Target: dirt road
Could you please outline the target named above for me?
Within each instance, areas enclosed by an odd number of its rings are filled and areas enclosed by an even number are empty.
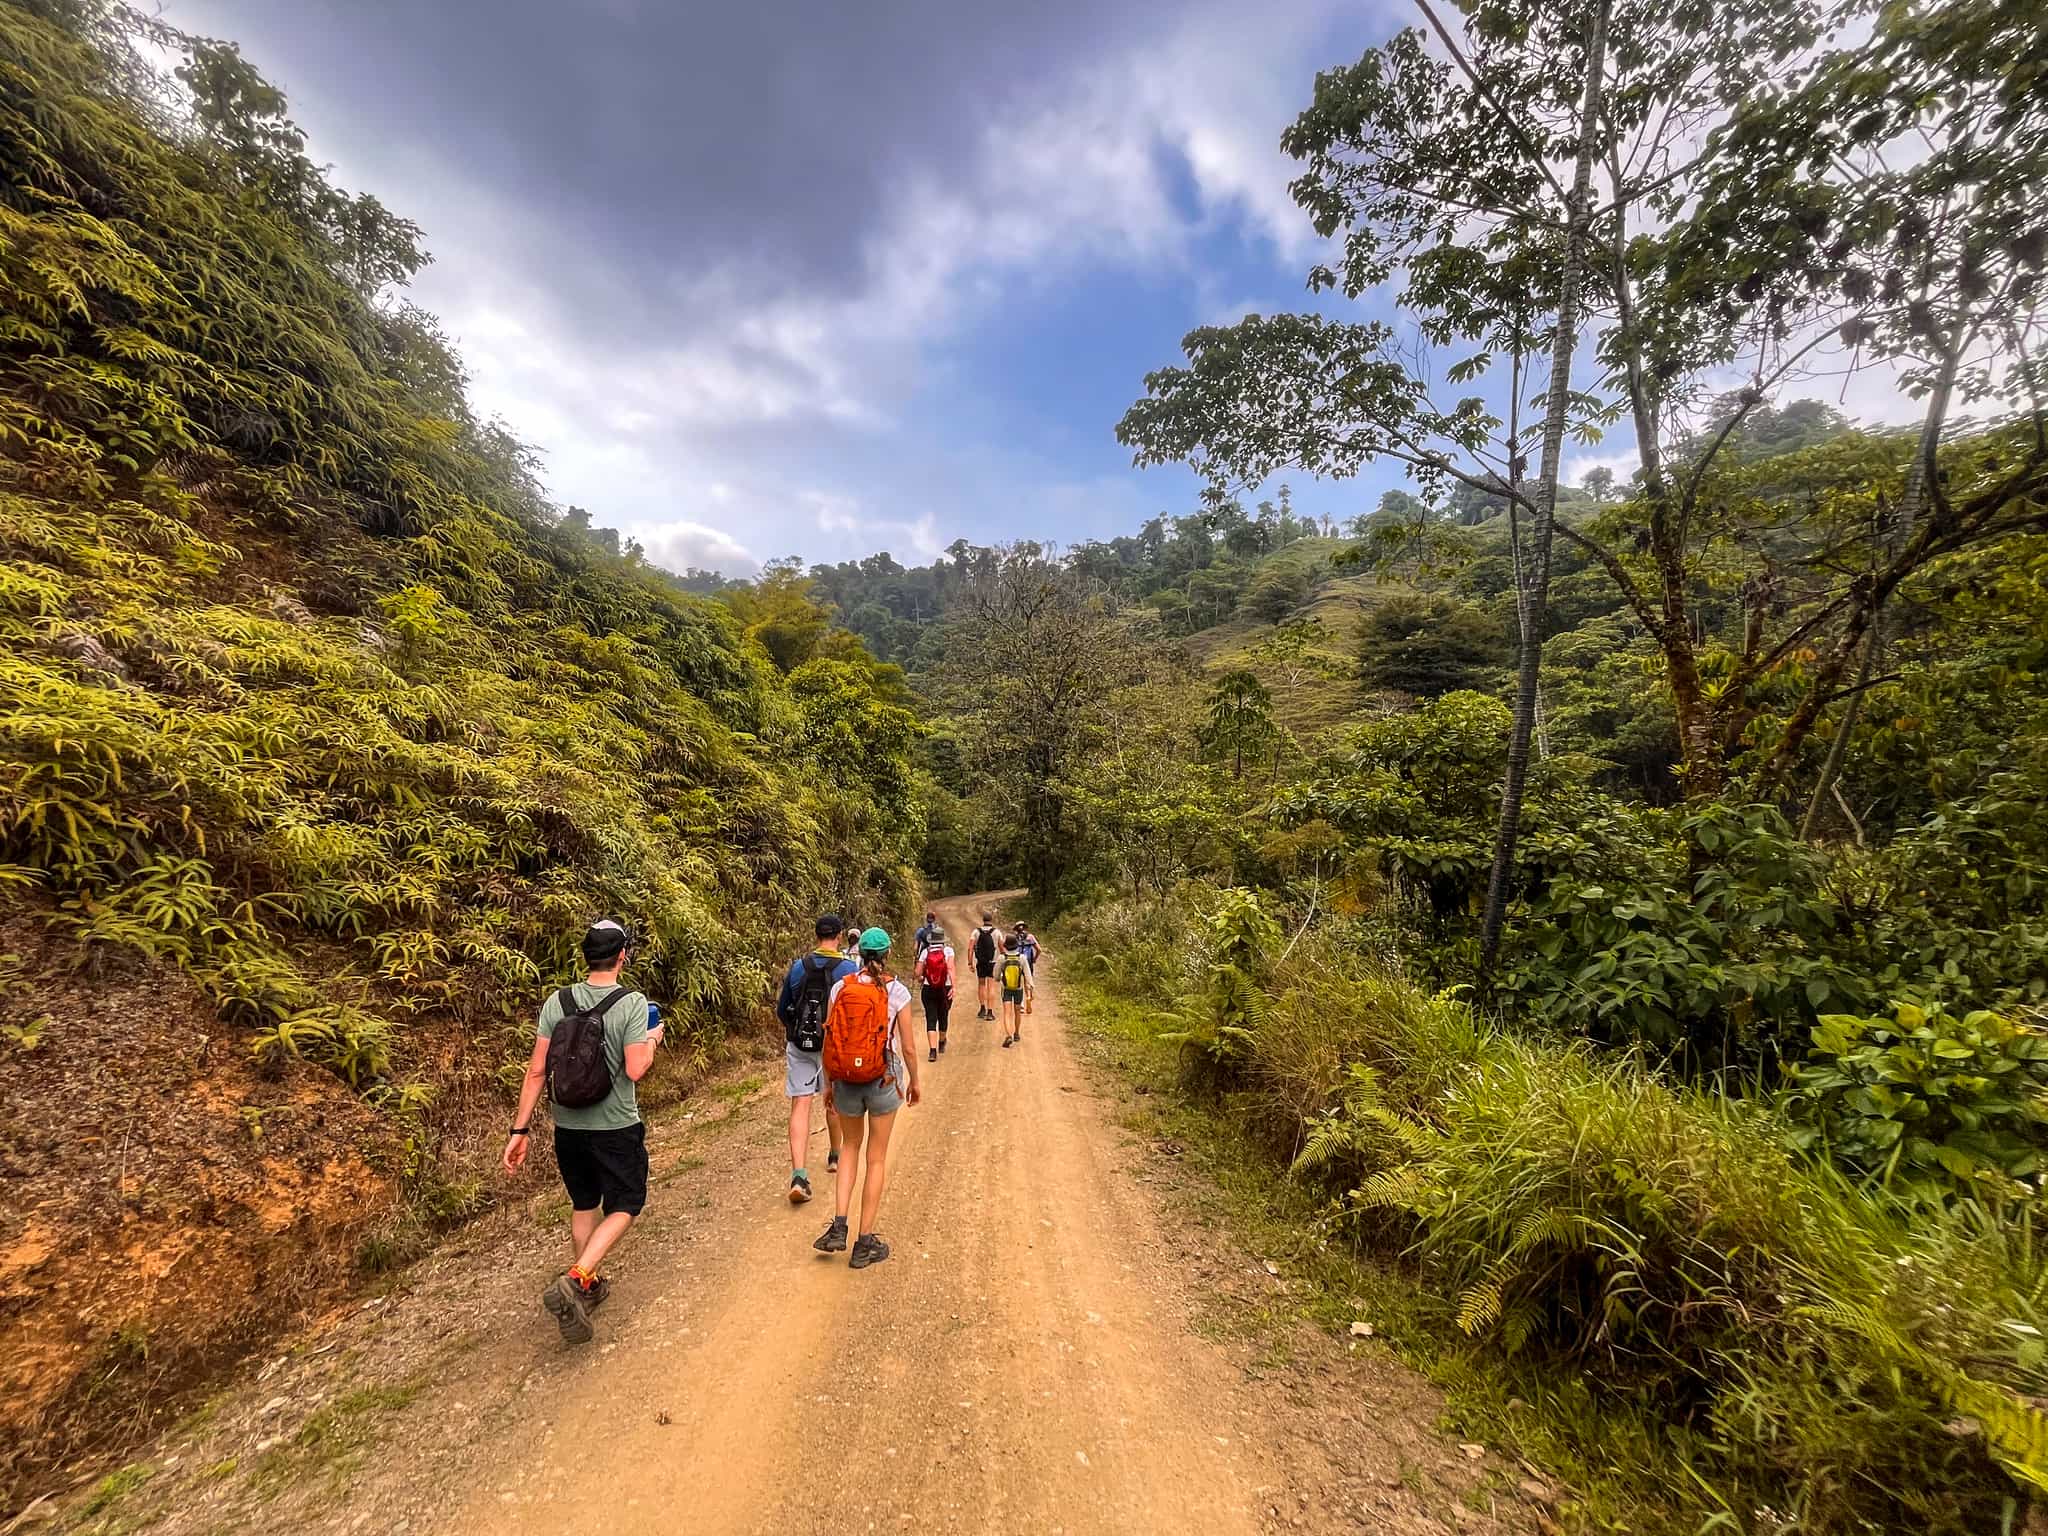
[[[560,1207],[424,1265],[404,1294],[362,1310],[234,1394],[208,1425],[158,1449],[151,1480],[126,1496],[125,1519],[167,1530],[284,1529],[583,1533],[889,1531],[1129,1533],[1297,1528],[1427,1532],[1525,1528],[1511,1508],[1475,1517],[1484,1465],[1434,1430],[1435,1398],[1386,1354],[1354,1358],[1322,1339],[1323,1358],[1253,1380],[1242,1348],[1191,1331],[1203,1289],[1223,1274],[1276,1283],[1203,1230],[1182,1230],[1115,1115],[1114,1088],[1089,1078],[1065,1036],[1054,956],[1020,1047],[1000,1050],[996,1026],[974,1021],[970,979],[962,985],[951,1050],[927,1071],[926,1102],[900,1114],[882,1220],[893,1258],[861,1273],[809,1246],[830,1215],[821,1134],[811,1161],[822,1197],[806,1208],[785,1203],[780,1070],[732,1094],[730,1115],[694,1114],[653,1137],[655,1186],[647,1215],[621,1248],[594,1345],[565,1348],[534,1300],[560,1247]],[[940,910],[962,952],[971,910],[956,900]]]

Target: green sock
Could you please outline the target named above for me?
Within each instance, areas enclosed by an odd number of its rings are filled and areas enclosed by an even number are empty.
[[[798,1178],[807,1179],[807,1169],[803,1168],[797,1168],[793,1174],[793,1180]]]

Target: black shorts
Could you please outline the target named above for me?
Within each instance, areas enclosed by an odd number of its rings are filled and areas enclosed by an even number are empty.
[[[978,979],[983,980],[992,979],[995,974],[995,963],[993,959],[986,962],[976,961],[975,966]]]
[[[924,985],[921,990],[922,1006],[927,1028],[945,1032],[948,1026],[951,1002],[949,988],[942,986]]]
[[[587,1211],[602,1204],[605,1215],[623,1213],[638,1216],[647,1201],[648,1167],[644,1122],[626,1128],[593,1130],[556,1126],[553,1136],[557,1165],[574,1209]]]

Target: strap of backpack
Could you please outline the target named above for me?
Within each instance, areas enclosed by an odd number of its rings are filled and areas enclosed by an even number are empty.
[[[576,1001],[573,985],[558,989],[557,1000],[562,1018],[566,1018],[581,1011]]]

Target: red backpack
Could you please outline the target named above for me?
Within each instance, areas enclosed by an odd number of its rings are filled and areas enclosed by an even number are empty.
[[[823,1056],[826,1075],[835,1081],[866,1085],[880,1080],[886,1075],[890,1016],[887,976],[877,979],[864,970],[847,978],[841,985],[827,1020]]]
[[[950,987],[953,981],[950,961],[943,950],[935,947],[926,951],[924,961],[924,983],[929,986],[940,987]]]

